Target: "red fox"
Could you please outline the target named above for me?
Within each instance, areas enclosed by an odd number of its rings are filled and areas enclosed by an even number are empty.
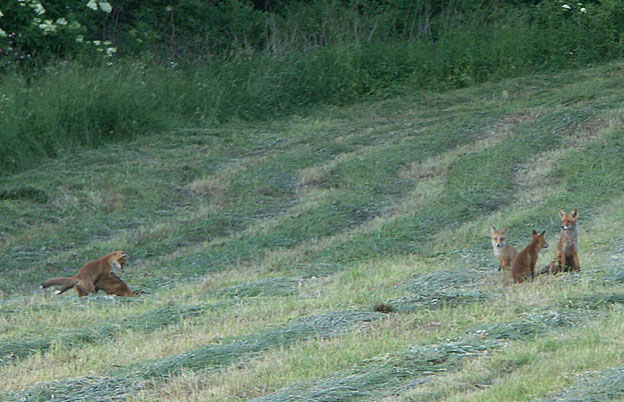
[[[530,243],[516,256],[511,265],[511,274],[515,282],[521,283],[529,277],[533,279],[535,275],[535,267],[540,249],[548,247],[548,245],[545,239],[545,230],[540,234],[533,230]]]
[[[561,220],[561,225],[560,238],[555,251],[555,257],[550,266],[550,273],[556,274],[562,271],[576,271],[580,270],[580,265],[578,257],[578,240],[577,242],[578,233],[576,223],[578,216],[578,211],[575,207],[568,215],[563,209],[558,209]]]
[[[511,263],[518,253],[516,249],[508,243],[507,238],[508,229],[506,226],[503,230],[498,230],[492,225],[490,225],[491,231],[491,238],[494,255],[498,259],[499,263],[498,270],[511,268]]]
[[[112,272],[111,272],[107,274],[102,274],[100,278],[96,281],[95,285],[96,291],[102,290],[108,294],[112,295],[128,297],[135,297],[144,292],[140,290],[136,291],[131,290],[125,282]]]
[[[45,288],[54,285],[62,287],[55,294],[60,294],[74,287],[76,288],[79,297],[96,292],[101,289],[105,290],[101,285],[115,280],[109,278],[113,277],[120,281],[125,285],[120,279],[112,274],[113,269],[116,268],[122,271],[128,255],[120,251],[115,251],[107,255],[96,260],[88,262],[80,269],[76,275],[69,277],[59,277],[48,279],[41,284],[41,288]],[[101,279],[105,281],[98,284]]]

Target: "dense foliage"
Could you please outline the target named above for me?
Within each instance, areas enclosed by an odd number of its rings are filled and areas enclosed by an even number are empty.
[[[10,0],[0,5],[0,72],[5,78],[0,85],[0,173],[25,169],[43,157],[50,157],[79,145],[95,145],[104,141],[127,138],[161,128],[166,124],[212,124],[238,119],[270,118],[319,104],[344,104],[370,96],[389,96],[416,90],[456,88],[532,72],[585,66],[621,56],[624,48],[624,11],[619,0],[569,4],[563,0],[524,1],[480,0],[316,0],[312,1],[244,0],[187,0],[178,2],[117,0],[73,0],[60,3],[49,0]]]

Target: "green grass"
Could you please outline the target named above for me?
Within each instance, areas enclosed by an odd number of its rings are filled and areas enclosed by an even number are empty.
[[[624,197],[622,63],[578,71],[528,77],[452,91],[409,94],[346,106],[319,107],[302,114],[256,122],[233,121],[218,128],[190,127],[62,154],[36,168],[0,178],[0,370],[2,398],[20,400],[74,399],[183,400],[373,400],[537,400],[622,398],[618,374],[623,363],[619,338],[624,309],[623,250]],[[540,256],[540,265],[551,259],[559,225],[557,209],[579,208],[581,273],[539,277],[533,282],[515,286],[505,273],[499,273],[490,245],[488,224],[509,227],[511,244],[523,248],[533,229],[546,230],[550,248]],[[48,277],[74,274],[83,263],[115,249],[122,249],[132,255],[124,276],[130,287],[148,292],[132,300],[99,296],[78,299],[73,291],[56,297],[37,288]]]

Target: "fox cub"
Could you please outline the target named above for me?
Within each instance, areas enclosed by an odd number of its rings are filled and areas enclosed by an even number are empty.
[[[508,229],[506,226],[504,229],[498,230],[492,225],[490,225],[491,231],[491,237],[493,252],[499,263],[498,271],[504,269],[508,270],[511,268],[511,264],[514,258],[518,255],[518,250],[508,243]]]
[[[60,294],[72,288],[76,288],[79,297],[95,293],[99,290],[103,290],[109,293],[109,289],[115,294],[119,293],[124,296],[136,295],[128,289],[124,282],[119,279],[112,271],[116,269],[123,271],[128,255],[121,251],[115,251],[99,259],[88,262],[80,269],[76,275],[68,277],[59,277],[48,279],[41,284],[41,288],[45,288],[51,286],[60,286],[60,290],[56,290],[56,294]]]
[[[560,272],[575,271],[581,270],[578,255],[578,233],[576,224],[578,216],[578,211],[575,207],[568,215],[563,209],[558,209],[561,220],[561,225],[560,238],[555,251],[555,257],[550,266],[550,273],[555,274]]]
[[[520,283],[529,278],[533,279],[535,275],[535,267],[538,257],[538,252],[543,248],[549,247],[545,239],[545,230],[540,234],[533,230],[530,243],[521,251],[520,251],[511,264],[511,274],[515,282]]]

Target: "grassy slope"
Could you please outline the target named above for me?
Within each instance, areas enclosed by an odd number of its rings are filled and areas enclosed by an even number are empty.
[[[390,401],[431,400],[516,400],[624,397],[621,385],[623,315],[624,281],[622,273],[624,200],[623,64],[615,64],[582,71],[533,77],[438,94],[415,94],[277,121],[174,132],[63,157],[34,170],[0,180],[0,274],[0,370],[2,399],[127,398],[134,400],[299,400],[384,399]],[[552,248],[558,235],[557,208],[579,208],[582,274],[538,278],[533,284],[515,285],[498,272],[490,249],[488,223],[510,227],[512,244],[523,247],[532,228],[546,230]],[[39,281],[53,275],[73,273],[82,263],[114,249],[125,249],[133,258],[125,278],[132,285],[149,291],[138,299],[55,297],[35,290]],[[371,312],[377,301],[392,305],[398,312],[387,315]]]

